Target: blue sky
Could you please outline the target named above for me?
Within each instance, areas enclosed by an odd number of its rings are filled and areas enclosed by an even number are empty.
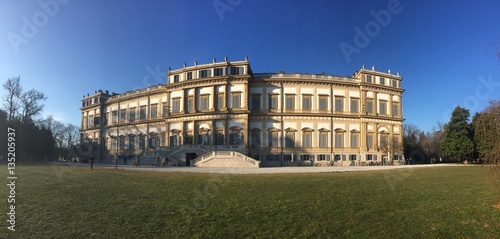
[[[43,116],[51,115],[65,123],[80,124],[80,108],[82,95],[101,89],[119,93],[165,82],[164,73],[170,68],[181,68],[184,62],[191,66],[196,59],[200,64],[211,62],[212,57],[222,61],[225,55],[231,60],[241,60],[248,56],[254,72],[277,72],[283,70],[289,72],[322,73],[350,76],[364,65],[382,71],[400,72],[404,79],[403,83],[404,93],[403,104],[406,123],[415,124],[423,130],[430,130],[439,121],[446,124],[452,109],[458,105],[471,109],[472,113],[482,109],[493,99],[500,100],[500,1],[427,1],[423,0],[339,1],[308,1],[220,0],[120,1],[116,0],[100,1],[65,0],[17,1],[0,0],[0,82],[4,83],[9,77],[20,76],[25,89],[36,88],[47,95]],[[346,57],[341,48],[342,43],[357,47],[357,52]],[[356,40],[356,27],[366,34],[369,41]],[[371,12],[381,16],[382,22],[378,22]],[[1,89],[0,96],[6,93]]]

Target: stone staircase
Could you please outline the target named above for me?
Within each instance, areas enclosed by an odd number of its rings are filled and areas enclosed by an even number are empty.
[[[191,166],[196,167],[227,167],[248,168],[259,168],[260,162],[252,158],[238,152],[234,151],[212,151],[205,154],[194,159]]]

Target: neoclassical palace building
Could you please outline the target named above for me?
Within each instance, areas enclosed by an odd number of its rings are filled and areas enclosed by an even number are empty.
[[[398,74],[362,68],[349,77],[319,74],[285,73],[253,73],[248,59],[230,62],[226,59],[220,63],[215,60],[208,64],[187,66],[174,70],[169,69],[165,83],[119,94],[100,90],[82,97],[82,110],[81,141],[91,143],[95,155],[106,160],[112,157],[130,157],[134,155],[149,155],[165,157],[178,165],[189,165],[215,162],[217,158],[226,158],[211,166],[250,164],[264,166],[315,165],[357,165],[386,163],[402,159],[402,95],[404,91],[401,87],[402,77]],[[230,161],[238,160],[244,163],[235,164]]]

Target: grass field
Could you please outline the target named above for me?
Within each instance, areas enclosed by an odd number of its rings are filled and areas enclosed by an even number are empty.
[[[268,238],[500,238],[500,209],[493,207],[500,202],[499,182],[492,183],[488,168],[483,166],[443,167],[361,172],[306,174],[253,175],[234,175],[146,172],[99,168],[91,171],[88,167],[53,165],[22,165],[17,165],[16,200],[16,232],[7,231],[8,189],[5,185],[0,191],[2,215],[3,216],[0,238]],[[1,166],[5,182],[7,167]]]

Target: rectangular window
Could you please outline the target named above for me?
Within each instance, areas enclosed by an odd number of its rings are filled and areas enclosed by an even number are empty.
[[[381,77],[380,78],[380,83],[381,85],[385,85],[385,78]]]
[[[251,147],[257,148],[261,147],[261,142],[260,131],[252,131],[251,134]]]
[[[270,110],[274,110],[278,109],[278,95],[274,94],[270,94],[268,97],[268,106],[269,104],[268,109]]]
[[[199,78],[204,78],[211,77],[211,70],[209,69],[205,70],[200,70],[199,73]]]
[[[319,147],[328,147],[328,133],[324,132],[320,132],[319,137]]]
[[[335,97],[335,111],[338,112],[343,112],[343,97]]]
[[[162,106],[162,116],[165,117],[167,116],[168,112],[168,107],[166,103],[163,103]]]
[[[222,130],[217,130],[215,136],[215,145],[224,145],[224,134]]]
[[[295,95],[286,95],[285,104],[286,110],[294,110],[295,108]]]
[[[344,142],[342,141],[344,141],[343,137],[344,139],[344,134],[342,133],[336,133],[335,136],[335,147],[338,148],[343,148],[344,146]]]
[[[135,148],[135,136],[131,135],[129,137],[129,150],[134,150]]]
[[[139,137],[139,149],[141,149],[141,150],[146,148],[145,145],[145,140],[146,142],[145,137],[146,136],[142,135],[140,136]]]
[[[251,97],[251,104],[252,110],[261,110],[261,95],[259,94],[252,94]]]
[[[367,134],[366,139],[366,144],[368,148],[369,149],[373,149],[373,134]]]
[[[190,112],[194,110],[194,96],[190,95],[192,96],[188,96],[186,102],[185,100],[186,107],[185,105],[185,110],[186,112]]]
[[[359,112],[358,107],[359,103],[358,105],[359,99],[355,98],[351,98],[351,108],[350,106],[351,113],[357,113]]]
[[[201,101],[200,110],[205,111],[203,110],[208,110],[209,108],[209,99],[210,95],[202,95],[201,97]]]
[[[393,145],[394,147],[398,147],[399,145],[399,137],[397,136],[393,136]]]
[[[191,80],[192,78],[192,72],[187,72],[187,80]]]
[[[330,155],[326,154],[319,154],[317,160],[320,161],[330,161]]]
[[[379,106],[379,113],[384,115],[387,114],[387,101],[380,101]]]
[[[233,93],[232,94],[232,103],[231,107],[234,108],[240,108],[241,106],[241,93],[239,92],[235,92]]]
[[[120,112],[120,122],[125,122],[126,120],[126,109],[121,109]]]
[[[399,104],[397,103],[393,103],[392,108],[392,116],[399,116]]]
[[[229,140],[230,145],[240,145],[242,141],[241,139],[242,134],[239,132],[231,132],[229,135]]]
[[[125,137],[119,137],[119,147],[121,150],[125,149]]]
[[[374,113],[373,112],[373,100],[367,100],[366,103],[366,112],[370,114]]]
[[[349,160],[352,161],[354,161],[358,159],[358,155],[354,154],[350,154],[349,156]]]
[[[172,99],[172,113],[179,113],[180,111],[180,98],[174,98],[176,99]]]
[[[366,161],[370,161],[373,160],[373,155],[371,154],[366,154]]]
[[[214,71],[214,75],[217,76],[221,76],[225,75],[225,68],[215,68]]]
[[[111,143],[111,147],[110,145],[111,148],[109,149],[115,150],[117,146],[117,142],[118,138],[112,138],[110,139]]]
[[[140,118],[141,120],[146,119],[146,114],[147,116],[146,111],[146,106],[140,106]]]
[[[224,93],[221,93],[217,94],[217,109],[220,110],[224,108]]]
[[[304,132],[303,135],[303,147],[312,147],[312,132]]]
[[[118,112],[116,111],[112,111],[112,123],[115,124],[118,122]]]
[[[278,147],[278,132],[276,131],[272,131],[268,132],[268,147]]]
[[[242,67],[231,67],[231,75],[243,75],[244,73],[244,68]]]
[[[398,88],[398,81],[396,80],[392,80],[392,87]]]
[[[386,148],[388,144],[388,136],[387,134],[384,134],[380,135],[380,147],[382,148]]]
[[[335,154],[334,157],[334,161],[340,161],[341,159],[341,155],[339,154]]]
[[[300,155],[300,160],[303,161],[314,161],[314,155]]]
[[[151,118],[155,118],[159,115],[157,113],[158,105],[156,104],[152,105],[150,107],[151,114],[150,112],[151,115]]]
[[[131,108],[129,111],[129,121],[131,122],[135,121],[136,109],[137,108]]]
[[[324,95],[320,95],[319,98],[319,105],[318,110],[323,111],[329,110],[328,109],[328,96]]]
[[[370,75],[366,75],[366,82],[368,83],[372,83],[372,76]]]
[[[179,146],[180,144],[180,136],[176,134],[177,135],[174,135],[170,136],[170,146]]]
[[[350,143],[351,148],[359,148],[359,137],[357,133],[351,133],[351,145]]]
[[[311,110],[311,102],[312,104],[311,100],[312,96],[310,95],[303,95],[302,98],[302,110]]]
[[[179,75],[174,75],[173,79],[174,77],[174,83],[180,82],[179,81]]]
[[[287,131],[285,134],[285,147],[295,147],[295,132],[293,131]]]

